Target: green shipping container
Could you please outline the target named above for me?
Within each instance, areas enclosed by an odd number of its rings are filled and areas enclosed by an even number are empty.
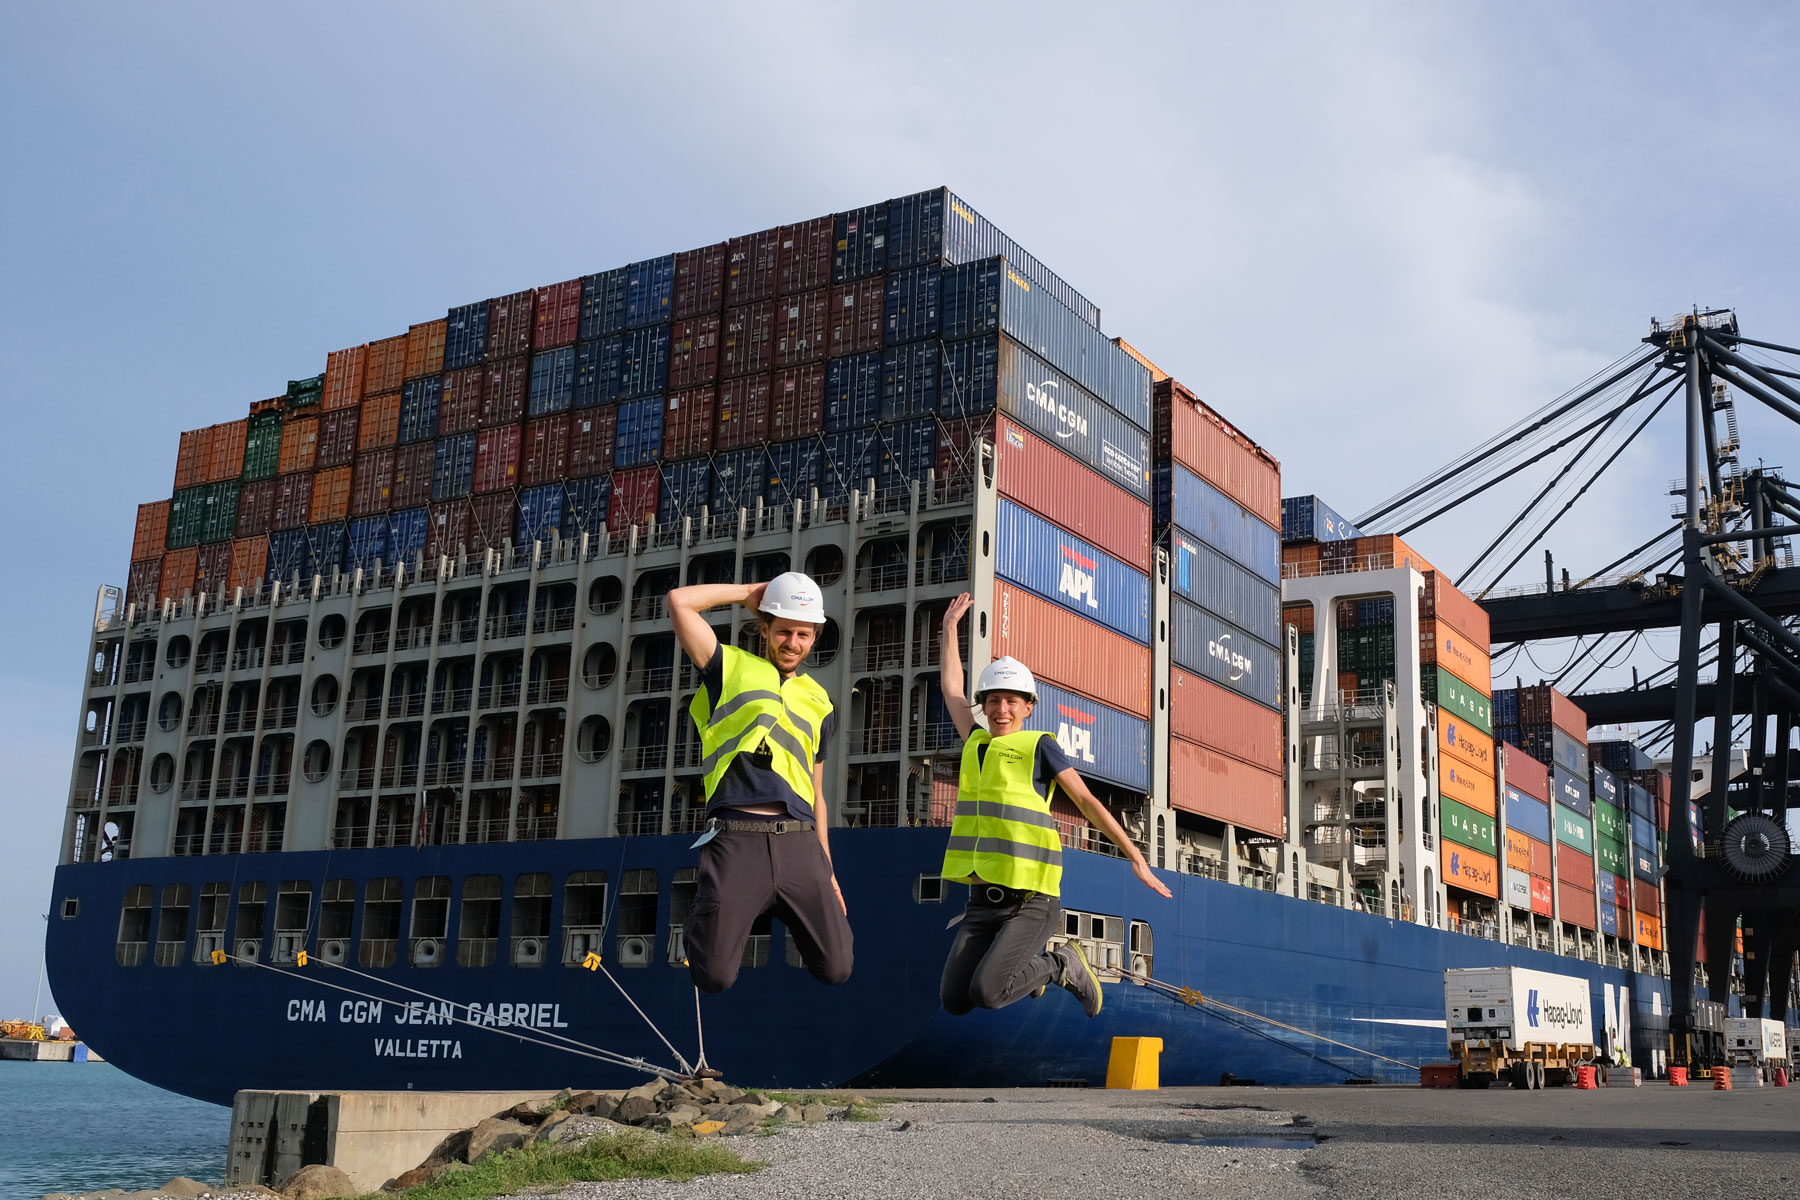
[[[1486,735],[1493,736],[1491,705],[1490,699],[1439,667],[1435,672],[1436,703],[1442,708],[1461,717]]]
[[[282,427],[280,413],[267,412],[251,416],[248,420],[242,475],[243,482],[257,481],[274,477],[278,469]]]
[[[1611,805],[1597,800],[1593,805],[1593,817],[1596,836],[1600,839],[1612,839],[1619,840],[1622,846],[1626,831],[1626,823],[1623,814]]]
[[[1551,804],[1554,813],[1556,838],[1562,843],[1584,854],[1592,854],[1594,845],[1591,821],[1586,817],[1572,811],[1560,804]]]
[[[324,377],[322,373],[313,377],[299,380],[290,380],[287,387],[286,404],[290,409],[316,405],[322,400]]]
[[[1628,875],[1629,862],[1622,848],[1605,842],[1596,842],[1594,856],[1600,870],[1616,875]]]
[[[1492,856],[1496,856],[1496,820],[1455,800],[1440,796],[1441,834],[1445,839]]]
[[[202,533],[207,506],[207,497],[212,485],[176,490],[171,500],[165,542],[166,549],[175,550],[196,546],[203,540]]]
[[[207,493],[203,501],[203,511],[200,528],[199,542],[212,542],[230,539],[235,535],[240,484],[239,480],[230,480],[206,486],[199,490]]]

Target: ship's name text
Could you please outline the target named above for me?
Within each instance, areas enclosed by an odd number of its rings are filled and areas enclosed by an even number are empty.
[[[415,1001],[400,1003],[369,1000],[294,999],[286,1002],[286,1019],[291,1022],[373,1025],[390,1024],[411,1026],[466,1024],[494,1028],[564,1029],[569,1025],[562,1017],[560,1003],[480,1003],[459,1004],[448,1001]]]

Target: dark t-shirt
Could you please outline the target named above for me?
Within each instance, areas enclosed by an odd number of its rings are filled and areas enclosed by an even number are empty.
[[[773,769],[766,754],[740,753],[730,763],[709,800],[708,811],[782,805],[791,819],[815,820],[815,813]],[[713,710],[719,706],[723,671],[723,653],[716,651],[702,671],[702,682]],[[827,746],[835,730],[836,709],[824,719],[815,756],[816,763],[825,761]]]
[[[1075,766],[1053,735],[1048,734],[1038,740],[1034,764],[1034,784],[1039,795],[1049,796],[1056,782],[1056,777],[1061,771]],[[978,759],[985,760],[985,745],[978,752]]]

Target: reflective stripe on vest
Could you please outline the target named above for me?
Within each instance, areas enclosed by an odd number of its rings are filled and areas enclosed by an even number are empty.
[[[943,878],[956,882],[984,882],[1058,897],[1062,872],[1062,839],[1050,809],[1051,794],[1037,794],[1035,776],[1038,740],[1050,735],[1041,731],[1020,732],[996,738],[979,727],[972,732],[963,749],[957,803],[942,871]]]
[[[719,781],[739,753],[767,750],[772,769],[808,808],[814,804],[812,767],[817,756],[819,730],[832,710],[831,700],[816,681],[802,674],[783,681],[777,668],[765,658],[721,643],[716,652],[722,655],[720,701],[715,710],[704,687],[690,703],[690,712],[700,735],[705,793],[710,801]]]

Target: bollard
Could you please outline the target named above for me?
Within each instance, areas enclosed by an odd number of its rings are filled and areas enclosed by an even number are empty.
[[[1582,1090],[1593,1090],[1597,1088],[1597,1069],[1593,1066],[1578,1066],[1576,1070],[1576,1088]]]
[[[1670,1086],[1679,1087],[1685,1087],[1689,1086],[1688,1075],[1688,1068],[1681,1066],[1671,1066],[1668,1070],[1668,1079]]]
[[[1159,1057],[1163,1047],[1162,1039],[1153,1037],[1114,1037],[1112,1042],[1107,1074],[1106,1087],[1112,1089],[1153,1090],[1159,1088]]]
[[[1788,1086],[1788,1077],[1786,1068],[1776,1067],[1773,1072],[1772,1086],[1777,1087],[1784,1087]]]
[[[1726,1066],[1716,1066],[1711,1069],[1714,1090],[1732,1090],[1732,1084],[1730,1068]]]

